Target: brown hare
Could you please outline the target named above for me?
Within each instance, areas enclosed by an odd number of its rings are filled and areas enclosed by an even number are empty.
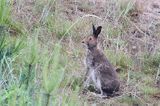
[[[85,80],[84,87],[88,87],[92,84],[93,84],[96,91],[100,92],[100,95],[103,96],[110,96],[115,92],[119,90],[120,84],[119,80],[117,76],[117,74],[113,67],[106,57],[97,47],[97,39],[99,34],[100,34],[102,27],[103,26],[98,26],[96,29],[94,25],[93,26],[93,34],[92,34],[89,36],[85,37],[82,41],[82,43],[86,45],[87,49],[87,53],[85,63],[87,67],[86,79]]]

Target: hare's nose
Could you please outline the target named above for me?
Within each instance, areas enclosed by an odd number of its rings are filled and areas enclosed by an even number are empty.
[[[85,43],[83,40],[82,43]]]

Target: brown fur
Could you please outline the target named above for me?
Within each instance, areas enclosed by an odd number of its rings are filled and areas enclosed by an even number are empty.
[[[116,72],[111,64],[106,57],[97,47],[97,39],[102,27],[100,26],[96,29],[93,24],[93,34],[83,39],[82,43],[84,43],[87,47],[86,65],[87,67],[87,77],[86,84],[88,84],[88,87],[91,82],[92,82],[95,87],[95,89],[99,89],[97,90],[101,92],[102,96],[104,93],[108,95],[112,94],[114,92],[119,90],[120,83]]]

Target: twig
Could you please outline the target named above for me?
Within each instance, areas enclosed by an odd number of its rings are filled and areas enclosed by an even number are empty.
[[[30,63],[29,65],[28,68],[29,66],[27,79],[26,86],[26,90],[28,88],[29,84],[30,77],[31,75],[32,65]]]
[[[100,20],[101,20],[103,19],[95,15],[90,14],[86,14],[88,15],[85,15],[81,17],[73,23],[63,35],[59,42],[61,42],[65,36],[65,35],[69,33],[69,32],[77,23],[83,19],[88,17],[92,17],[96,18]]]
[[[160,80],[159,79],[160,71],[160,63],[159,66],[156,76],[156,81]]]

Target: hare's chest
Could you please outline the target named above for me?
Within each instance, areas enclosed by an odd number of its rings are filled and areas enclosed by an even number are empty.
[[[96,71],[93,69],[91,70],[90,68],[90,75],[93,82],[96,83],[98,81],[96,81],[98,78]]]
[[[88,70],[90,71],[90,77],[92,81],[92,82],[95,86],[95,87],[99,89],[100,87],[101,89],[101,84],[100,77],[99,73],[95,70],[93,69]]]
[[[90,72],[88,74],[89,77],[88,77],[90,81],[88,81],[96,87],[96,88],[100,89],[101,87],[101,82],[100,78],[101,80],[100,76],[100,72],[98,70],[98,64],[92,55],[88,55],[85,61],[85,63],[87,67],[88,70],[86,71]]]
[[[92,56],[88,56],[86,59],[86,66],[89,68],[94,68],[96,64],[94,58]]]

